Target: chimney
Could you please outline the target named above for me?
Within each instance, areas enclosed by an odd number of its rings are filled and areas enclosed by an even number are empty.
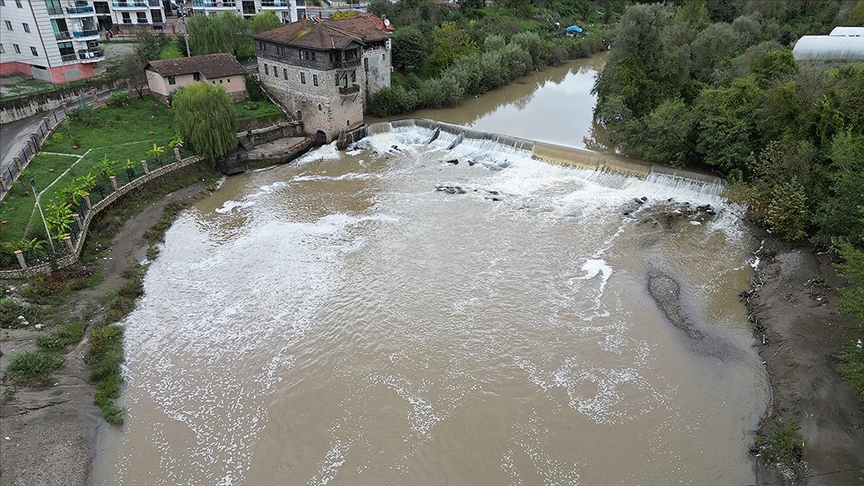
[[[302,25],[304,31],[307,27],[307,20],[305,10],[302,15]]]

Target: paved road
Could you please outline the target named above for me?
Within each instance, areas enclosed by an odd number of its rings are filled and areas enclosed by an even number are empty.
[[[24,147],[30,135],[36,131],[44,116],[48,116],[51,112],[44,112],[34,116],[6,124],[0,125],[0,158],[0,173],[6,170],[6,168],[13,164],[14,158]],[[63,117],[63,110],[59,109],[58,117]]]
[[[14,163],[14,157],[19,154],[26,144],[27,140],[32,133],[34,133],[41,122],[43,117],[50,116],[51,113],[57,113],[58,120],[62,120],[65,116],[63,108],[57,108],[57,109],[40,113],[30,117],[6,124],[0,125],[0,173],[10,166]],[[106,92],[98,95],[98,100],[105,100],[110,96],[110,92]],[[76,101],[69,104],[67,109],[74,109],[79,105],[80,101]],[[85,103],[89,103],[94,100],[89,96],[83,99]]]

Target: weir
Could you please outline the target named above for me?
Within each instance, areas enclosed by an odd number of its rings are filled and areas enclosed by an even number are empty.
[[[365,127],[358,139],[367,136],[392,132],[404,133],[413,129],[418,131],[418,139],[425,141],[425,145],[434,145],[443,149],[452,150],[469,142],[479,148],[501,149],[530,152],[530,156],[537,160],[600,172],[613,172],[637,177],[644,180],[660,182],[662,179],[666,184],[699,187],[703,188],[702,192],[709,192],[719,195],[725,188],[725,181],[721,178],[713,175],[659,165],[643,163],[614,154],[606,154],[583,149],[524,139],[517,137],[477,130],[461,126],[423,118],[410,118],[386,122],[374,123]]]

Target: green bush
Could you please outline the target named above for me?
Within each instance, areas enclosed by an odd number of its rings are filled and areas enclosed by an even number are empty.
[[[126,92],[112,92],[110,96],[109,105],[116,107],[127,107],[131,102]]]
[[[99,113],[90,106],[83,106],[70,111],[68,115],[71,121],[81,125],[90,127],[98,125],[101,122]]]
[[[849,386],[854,391],[860,396],[864,397],[864,347],[862,347],[862,341],[858,341],[850,342],[837,356],[840,361],[837,367],[838,372]]]
[[[9,377],[16,386],[45,386],[49,381],[52,373],[56,370],[62,367],[65,363],[65,359],[61,356],[40,351],[28,351],[17,355],[12,358],[7,367],[7,372]]]
[[[408,112],[414,109],[417,104],[417,98],[413,91],[409,92],[401,86],[397,86],[379,91],[373,97],[371,105],[371,111],[373,116],[384,117],[396,115]]]
[[[802,461],[804,456],[807,442],[797,431],[795,426],[792,422],[788,422],[781,420],[773,421],[770,433],[766,436],[757,436],[756,444],[765,462],[772,465],[779,464],[792,468]]]
[[[17,317],[25,314],[26,308],[20,303],[12,299],[6,298],[2,298],[0,301],[0,327],[5,328],[13,328],[19,326],[21,322]]]
[[[120,372],[120,364],[124,361],[123,346],[123,329],[115,324],[111,324],[94,328],[90,335],[90,348],[85,357],[85,361],[91,369],[90,380],[96,383],[96,392],[94,396],[94,402],[102,410],[104,418],[113,425],[119,425],[123,422],[122,411],[113,401],[119,396],[122,379]]]
[[[85,322],[81,321],[75,321],[53,328],[49,334],[44,335],[37,337],[37,344],[42,347],[48,349],[62,349],[69,345],[76,344],[80,341],[84,334],[87,326]]]

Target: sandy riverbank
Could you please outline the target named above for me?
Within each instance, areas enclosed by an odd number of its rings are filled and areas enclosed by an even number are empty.
[[[0,387],[0,395],[4,396],[0,410],[0,484],[12,486],[33,486],[50,485],[67,486],[88,485],[97,427],[107,426],[99,409],[93,403],[94,387],[87,380],[89,370],[83,360],[88,347],[88,335],[84,339],[66,355],[66,365],[53,376],[51,386],[43,390],[21,389],[9,394],[5,384]],[[207,185],[203,181],[174,192],[144,208],[141,212],[127,221],[112,241],[112,246],[104,264],[104,280],[97,286],[79,291],[69,298],[79,310],[122,283],[121,273],[129,264],[141,261],[148,246],[143,234],[161,217],[164,207],[171,202],[186,200],[198,194]],[[4,330],[0,334],[0,367],[5,370],[9,358],[22,351],[37,349],[36,339],[41,333],[31,328]],[[102,319],[97,315],[92,319]]]
[[[844,384],[835,370],[836,361],[833,356],[846,342],[851,324],[850,318],[836,314],[836,289],[843,284],[827,255],[817,255],[807,248],[787,248],[775,242],[767,242],[757,255],[760,261],[748,304],[755,327],[759,350],[768,371],[773,394],[770,416],[792,421],[799,426],[801,435],[808,441],[805,458],[806,475],[797,482],[785,481],[776,472],[757,462],[756,471],[759,484],[800,484],[833,486],[860,485],[864,472],[864,408],[861,400]]]

